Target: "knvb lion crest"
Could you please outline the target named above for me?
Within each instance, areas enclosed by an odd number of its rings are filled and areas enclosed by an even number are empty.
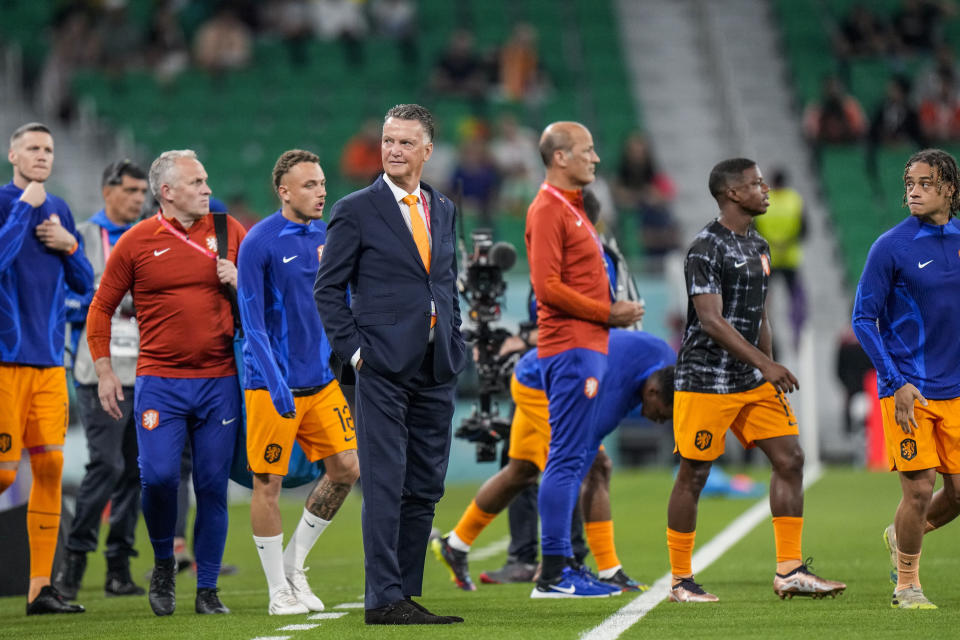
[[[208,249],[212,252],[216,253],[218,250],[218,246],[217,241],[215,235],[208,235],[205,240],[206,245]]]
[[[587,378],[584,385],[584,393],[586,397],[592,399],[598,394],[599,383],[596,377],[592,377]]]
[[[264,455],[264,459],[269,463],[273,463],[277,462],[280,458],[282,453],[282,447],[277,444],[273,443],[268,445],[265,449]]]
[[[902,458],[906,460],[912,460],[917,454],[917,446],[914,439],[907,438],[901,441],[900,446],[900,453]]]
[[[12,436],[8,433],[0,433],[0,453],[6,453],[11,449],[12,445]]]
[[[703,451],[709,448],[712,442],[712,433],[706,430],[700,430],[695,435],[695,441],[694,443],[697,449]]]
[[[142,415],[142,425],[146,430],[151,431],[157,427],[159,423],[159,413],[155,410],[145,410]]]

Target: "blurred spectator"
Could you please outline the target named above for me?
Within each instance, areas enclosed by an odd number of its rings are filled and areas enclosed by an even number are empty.
[[[491,143],[491,155],[502,180],[500,192],[500,209],[506,213],[520,217],[525,215],[528,206],[543,179],[543,165],[539,155],[537,133],[520,125],[516,117],[510,113],[503,113],[498,121],[496,135]]]
[[[432,89],[442,94],[480,100],[484,98],[488,87],[487,74],[482,60],[475,50],[475,42],[472,34],[465,30],[457,30],[452,33],[446,49],[434,68],[432,80]]]
[[[101,42],[99,66],[108,73],[119,75],[128,69],[139,64],[145,43],[142,32],[131,22],[127,9],[127,0],[108,0],[102,4],[102,14],[97,21],[98,40]]]
[[[940,85],[938,93],[923,100],[920,105],[919,115],[921,129],[925,137],[932,142],[940,142],[960,139],[960,107],[955,80],[948,75],[940,76]]]
[[[225,209],[230,215],[236,219],[248,230],[263,217],[253,210],[246,199],[246,195],[242,192],[237,192],[228,196],[225,205]]]
[[[308,45],[313,36],[310,8],[306,0],[272,0],[261,7],[261,21],[265,28],[279,37],[286,47],[292,65],[300,67],[306,64],[308,57]]]
[[[865,4],[858,2],[851,7],[848,13],[841,22],[834,41],[835,50],[839,58],[844,59],[863,57],[881,56],[888,53],[891,47],[891,36],[889,26]]]
[[[168,0],[159,5],[152,15],[147,37],[146,50],[146,63],[154,72],[159,82],[166,83],[176,78],[189,64],[189,51],[187,42],[172,2]]]
[[[397,42],[401,58],[406,66],[411,67],[417,64],[419,57],[417,45],[417,38],[416,5],[410,0],[374,0],[371,6],[371,14],[379,34]]]
[[[198,29],[194,43],[194,56],[197,66],[212,73],[218,73],[229,70],[244,68],[250,63],[252,51],[252,36],[249,28],[237,15],[233,9],[224,5]]]
[[[840,381],[845,393],[844,425],[848,434],[861,430],[863,426],[862,419],[855,420],[851,409],[855,398],[865,393],[864,382],[866,374],[873,369],[873,365],[857,339],[852,328],[848,325],[841,334],[838,341],[835,368],[836,376]]]
[[[918,113],[909,100],[910,87],[909,82],[905,77],[893,77],[887,82],[884,100],[878,105],[871,121],[869,135],[869,140],[872,146],[911,143],[915,146],[921,148],[925,145],[920,127]]]
[[[806,316],[806,303],[804,289],[799,272],[803,256],[802,242],[807,234],[807,227],[802,196],[789,185],[786,172],[781,168],[775,168],[772,174],[769,193],[769,205],[765,214],[754,219],[756,230],[767,240],[770,247],[772,277],[783,277],[790,296],[790,308],[789,315],[793,332],[793,348],[797,349]]]
[[[926,63],[917,74],[919,78],[914,94],[918,103],[930,97],[940,95],[943,79],[948,78],[953,81],[955,86],[958,79],[956,60],[952,47],[948,44],[941,44],[937,48],[933,59]]]
[[[634,131],[625,141],[620,157],[613,189],[616,204],[623,211],[636,216],[639,230],[640,241],[648,257],[653,259],[652,266],[657,267],[664,255],[679,246],[677,227],[670,210],[670,203],[676,192],[675,186],[669,176],[659,170],[646,135]]]
[[[839,78],[835,76],[829,76],[824,80],[821,100],[808,105],[803,116],[804,130],[809,139],[824,143],[844,143],[857,141],[865,134],[867,125],[863,110],[857,99],[848,93]]]
[[[528,23],[518,23],[514,28],[509,38],[499,51],[499,79],[501,94],[509,101],[535,101],[542,96],[542,80],[539,68],[539,58],[537,48],[537,31]]]
[[[71,7],[55,16],[53,26],[52,46],[41,69],[37,93],[38,106],[42,113],[50,115],[64,121],[71,119],[76,111],[71,87],[74,73],[79,68],[94,64],[99,58],[101,46],[99,35],[92,27],[91,18],[83,8]]]
[[[461,146],[458,160],[451,179],[451,187],[447,193],[457,193],[458,186],[462,189],[463,207],[465,214],[473,213],[478,215],[481,226],[492,227],[494,210],[500,182],[500,178],[491,156],[486,140],[482,137],[476,136],[466,140]]]
[[[322,39],[331,41],[338,40],[342,45],[347,62],[354,66],[361,66],[364,60],[363,41],[366,36],[368,28],[366,17],[363,11],[363,3],[359,0],[311,0],[311,6],[315,33]]]
[[[354,188],[369,185],[382,171],[381,148],[381,123],[376,119],[367,119],[361,126],[361,130],[352,136],[343,148],[340,160],[340,167],[341,175],[352,183]]]
[[[940,27],[942,23],[941,18],[954,14],[954,4],[948,0],[904,0],[902,8],[894,14],[892,21],[893,33],[900,53],[906,55],[931,52],[943,41],[943,35]]]

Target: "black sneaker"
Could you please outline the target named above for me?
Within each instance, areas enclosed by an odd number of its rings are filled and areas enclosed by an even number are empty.
[[[177,568],[176,562],[173,557],[156,561],[154,569],[151,576],[148,599],[153,612],[158,616],[164,616],[173,614],[176,604],[175,584]]]
[[[487,584],[525,583],[533,581],[537,570],[537,565],[535,564],[521,562],[517,560],[508,558],[504,566],[497,570],[493,571],[484,572],[480,574],[480,581]]]
[[[448,543],[449,536],[431,540],[431,547],[438,560],[446,565],[451,575],[451,579],[461,590],[474,591],[476,587],[469,575],[468,560],[468,553],[454,549]]]
[[[198,614],[227,614],[231,612],[220,600],[217,594],[218,588],[198,588],[195,601],[195,609]]]
[[[80,613],[85,611],[84,606],[69,603],[52,584],[43,587],[37,597],[26,605],[26,615],[54,614],[61,613]]]
[[[638,582],[627,576],[621,567],[613,576],[606,578],[598,578],[601,582],[619,587],[624,591],[636,591],[645,592],[651,587],[647,584]]]
[[[60,595],[67,600],[75,600],[85,572],[87,561],[86,553],[73,551],[66,549],[58,571],[53,581]]]

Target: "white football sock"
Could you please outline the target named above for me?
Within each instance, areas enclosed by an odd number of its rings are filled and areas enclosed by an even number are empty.
[[[447,538],[447,542],[449,546],[456,550],[464,552],[470,552],[471,546],[460,539],[455,532],[456,531],[451,531]]]
[[[304,508],[302,516],[283,553],[283,567],[288,574],[295,570],[303,570],[306,557],[318,538],[330,522],[314,515]]]
[[[619,564],[614,567],[604,570],[598,572],[598,577],[602,579],[608,579],[613,577],[623,566]]]
[[[267,581],[271,599],[277,591],[288,587],[284,572],[283,561],[283,537],[282,533],[275,536],[267,537],[253,536]]]

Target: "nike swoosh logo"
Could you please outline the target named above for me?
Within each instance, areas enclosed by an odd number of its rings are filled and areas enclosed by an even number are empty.
[[[575,225],[579,227],[582,226],[582,222],[581,220],[577,220]]]
[[[154,256],[158,256],[162,255],[171,249],[169,248],[165,248],[167,249],[159,250],[154,250]]]
[[[228,420],[222,419],[221,420],[222,425],[227,425],[235,421],[236,419],[236,417],[234,417]]]
[[[351,441],[355,439],[355,437],[344,437],[344,441],[347,442]]]
[[[918,268],[922,269],[929,265],[929,264],[933,262],[933,260],[929,260],[929,261],[923,263],[919,263],[918,261]]]
[[[576,587],[572,585],[568,587],[561,587],[557,585],[551,585],[550,588],[555,591],[567,594],[574,594],[576,590]]]
[[[313,528],[315,528],[315,525],[312,524],[305,520],[302,521],[310,527]]]
[[[739,262],[734,265],[737,268],[739,268],[747,264],[747,261],[742,261],[744,262]]]
[[[258,549],[264,549],[265,547],[261,545],[256,545]]]
[[[298,257],[298,255],[295,255],[291,257],[286,257],[286,256],[282,259],[284,264],[288,263]]]
[[[39,528],[42,529],[55,529],[58,527],[56,526],[49,526],[39,525]]]

